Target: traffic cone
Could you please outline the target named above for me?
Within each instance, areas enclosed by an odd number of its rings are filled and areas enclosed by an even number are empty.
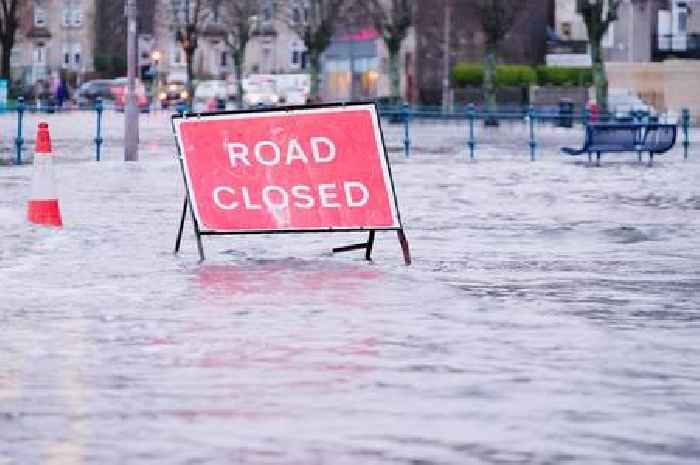
[[[39,124],[36,140],[34,162],[33,161],[34,170],[32,184],[32,193],[28,203],[28,221],[34,224],[58,227],[63,227],[58,198],[56,194],[53,164],[53,158],[48,123],[43,122]]]

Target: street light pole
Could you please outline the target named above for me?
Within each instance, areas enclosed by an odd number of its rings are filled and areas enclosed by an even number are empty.
[[[126,97],[125,120],[125,161],[138,161],[139,114],[136,99],[136,71],[137,45],[136,0],[127,0],[126,10],[127,26],[127,39],[128,89]]]

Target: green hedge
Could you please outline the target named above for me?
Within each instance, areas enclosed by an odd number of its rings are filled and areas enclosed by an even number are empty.
[[[459,63],[452,68],[452,79],[459,87],[470,86],[479,86],[483,84],[483,79],[484,75],[483,70],[483,66],[481,65],[465,63]]]
[[[500,65],[496,67],[496,82],[497,86],[526,87],[536,83],[537,79],[537,75],[535,71],[532,67],[525,65]]]
[[[537,81],[539,85],[561,86],[590,86],[593,82],[593,77],[592,70],[588,68],[558,67],[542,66],[536,67],[537,77]]]
[[[555,67],[539,66],[535,68],[525,65],[497,65],[496,70],[496,85],[501,86],[529,86],[533,84],[553,86],[590,86],[593,82],[592,72],[590,68]],[[457,87],[471,86],[482,86],[484,77],[483,65],[466,63],[460,63],[452,68],[452,79]]]

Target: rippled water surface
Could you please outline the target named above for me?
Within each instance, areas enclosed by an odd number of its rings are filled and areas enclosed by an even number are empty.
[[[357,234],[205,238],[208,262],[198,265],[193,237],[187,234],[181,257],[171,255],[183,192],[168,140],[145,137],[145,157],[137,164],[123,165],[115,148],[99,166],[70,152],[57,167],[65,227],[61,232],[30,227],[23,220],[31,168],[0,166],[0,464],[410,464],[643,463],[694,464],[700,462],[700,163],[674,152],[651,168],[635,163],[635,155],[606,158],[599,169],[546,152],[533,164],[520,147],[482,147],[476,163],[452,153],[417,151],[411,159],[393,158],[401,211],[414,254],[414,267],[403,267],[395,234],[380,234],[373,263],[362,262],[360,253],[331,256],[330,248],[358,240]],[[443,143],[457,145],[452,132],[444,134]],[[58,140],[58,149],[80,145]]]

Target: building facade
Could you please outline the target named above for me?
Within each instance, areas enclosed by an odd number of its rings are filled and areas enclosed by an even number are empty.
[[[640,63],[662,61],[667,58],[689,58],[700,59],[700,0],[625,0],[620,7],[617,21],[611,23],[603,42],[606,61],[613,62]],[[587,32],[581,17],[576,11],[576,2],[569,0],[556,0],[554,33],[547,59],[549,64],[590,65]]]
[[[20,18],[21,23],[11,55],[12,80],[14,84],[24,87],[40,82],[55,81],[61,78],[75,85],[85,75],[94,71],[94,62],[93,47],[95,39],[95,0],[34,0],[29,3]]]

